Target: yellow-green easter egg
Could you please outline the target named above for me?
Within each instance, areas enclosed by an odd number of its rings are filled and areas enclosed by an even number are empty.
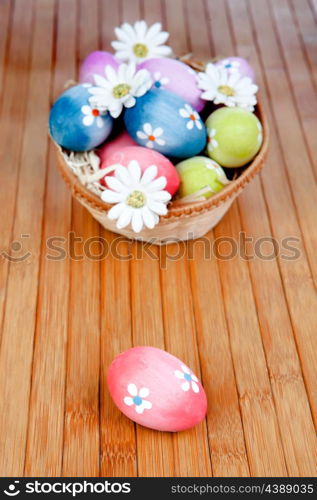
[[[176,168],[180,178],[179,194],[181,198],[194,194],[208,198],[223,189],[225,185],[229,183],[224,171],[219,164],[209,158],[202,156],[197,156],[185,160],[177,164]]]
[[[227,167],[239,167],[244,165],[251,161],[261,148],[262,142],[262,126],[256,115],[251,112],[241,108],[236,107],[232,108],[228,107],[223,107],[213,112],[207,119],[206,124],[208,135],[207,152],[211,159],[215,160],[221,165]]]

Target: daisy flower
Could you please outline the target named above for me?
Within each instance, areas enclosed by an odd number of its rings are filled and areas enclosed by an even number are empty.
[[[193,129],[194,125],[200,130],[202,129],[202,123],[199,115],[189,104],[185,104],[183,108],[179,109],[179,113],[181,117],[188,119],[186,126],[189,130]]]
[[[133,26],[127,23],[122,24],[122,26],[114,29],[118,40],[112,42],[112,46],[116,51],[115,56],[119,59],[126,61],[132,61],[139,63],[150,58],[169,56],[172,52],[170,47],[163,45],[167,40],[169,36],[169,33],[160,30],[162,29],[161,23],[155,23],[149,28],[144,20],[136,22]]]
[[[191,388],[195,393],[199,393],[198,379],[185,365],[181,365],[181,370],[183,371],[177,370],[176,369],[174,373],[177,378],[178,378],[184,381],[181,385],[182,390],[186,392]]]
[[[165,140],[160,137],[163,135],[164,131],[161,127],[158,127],[154,129],[150,123],[145,123],[143,126],[143,130],[138,130],[136,134],[139,139],[147,141],[145,145],[147,147],[153,149],[156,142],[159,146],[161,146],[165,145]]]
[[[105,123],[100,114],[99,110],[88,105],[83,105],[81,109],[82,113],[86,116],[84,116],[82,121],[85,126],[90,126],[95,122],[98,128],[102,128],[105,124]]]
[[[135,406],[135,409],[138,414],[142,414],[146,408],[149,410],[152,408],[152,403],[144,398],[148,396],[150,392],[148,388],[143,387],[138,391],[136,384],[130,383],[127,387],[127,391],[130,396],[124,397],[123,402],[128,406]]]
[[[88,92],[93,95],[89,99],[91,106],[97,109],[102,113],[108,110],[112,117],[116,118],[121,114],[124,105],[127,108],[135,106],[136,98],[142,96],[151,88],[152,84],[150,73],[145,68],[137,71],[134,63],[128,64],[121,64],[117,70],[109,65],[105,66],[105,77],[95,74],[94,78],[96,86],[89,88]]]
[[[225,68],[209,63],[206,68],[205,72],[198,74],[198,87],[203,90],[201,98],[207,100],[212,101],[216,104],[224,104],[229,107],[238,106],[252,111],[254,110],[254,106],[257,102],[256,95],[258,88],[249,77],[241,77],[239,73],[230,74]]]
[[[120,165],[116,167],[114,176],[106,176],[105,180],[109,188],[102,192],[101,197],[104,202],[116,204],[108,211],[108,217],[113,220],[117,220],[117,228],[121,229],[131,224],[133,231],[139,233],[142,229],[144,225],[151,230],[159,221],[159,216],[167,214],[167,209],[166,205],[171,198],[171,194],[164,190],[167,183],[166,176],[157,177],[158,170],[156,165],[152,165],[146,168],[141,176],[140,164],[135,160],[132,160],[127,167]]]

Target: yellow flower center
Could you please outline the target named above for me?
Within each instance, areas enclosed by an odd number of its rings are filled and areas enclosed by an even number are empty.
[[[148,54],[148,48],[145,44],[139,43],[138,43],[133,46],[133,51],[136,56],[140,58],[143,58],[147,56]]]
[[[136,190],[132,192],[129,195],[126,200],[127,205],[128,205],[134,208],[140,208],[144,206],[146,202],[146,197],[144,193],[140,191]]]
[[[120,83],[113,88],[112,93],[114,97],[119,99],[127,95],[129,92],[131,88],[128,84],[124,83]]]
[[[235,94],[235,90],[231,87],[227,85],[221,85],[218,87],[218,91],[223,94],[227,96],[234,96]]]

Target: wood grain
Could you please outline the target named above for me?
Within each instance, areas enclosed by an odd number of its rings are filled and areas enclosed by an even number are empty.
[[[30,0],[26,10],[24,0],[0,1],[0,150],[1,166],[0,201],[6,213],[0,220],[0,476],[112,476],[116,477],[147,476],[317,476],[317,373],[316,326],[317,295],[316,162],[316,50],[317,8],[315,0],[125,0]],[[170,33],[169,42],[177,56],[190,52],[202,59],[235,54],[248,58],[254,66],[271,129],[270,157],[262,174],[250,184],[214,231],[195,242],[158,248],[130,242],[100,228],[96,221],[75,201],[57,173],[54,154],[47,137],[47,116],[51,102],[61,93],[67,80],[77,79],[79,63],[91,50],[110,50],[114,27],[124,21],[133,22],[144,17],[150,24],[159,20]],[[135,345],[151,345],[165,349],[182,359],[201,377],[208,399],[208,418],[192,430],[173,434],[156,432],[137,426],[117,410],[109,395],[106,379],[108,367],[117,354]],[[241,232],[253,240],[246,245],[246,254],[227,259],[224,255],[235,240],[242,248]],[[269,258],[252,258],[257,240],[266,238],[260,248],[263,253],[272,253],[272,237],[281,251]],[[29,251],[31,256],[18,263],[13,260]],[[283,248],[288,237],[296,251]]]

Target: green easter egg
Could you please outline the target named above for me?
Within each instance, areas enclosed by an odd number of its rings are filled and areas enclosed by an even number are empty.
[[[222,190],[229,182],[222,168],[215,161],[203,156],[197,156],[195,157],[189,158],[177,164],[176,168],[180,177],[180,181],[179,194],[181,198],[197,193],[199,195],[208,198],[214,194]]]
[[[262,144],[262,126],[258,118],[251,112],[241,108],[235,107],[223,107],[211,113],[206,122],[208,137],[207,154],[221,165],[227,167],[237,167],[242,166],[249,162],[258,152]]]

